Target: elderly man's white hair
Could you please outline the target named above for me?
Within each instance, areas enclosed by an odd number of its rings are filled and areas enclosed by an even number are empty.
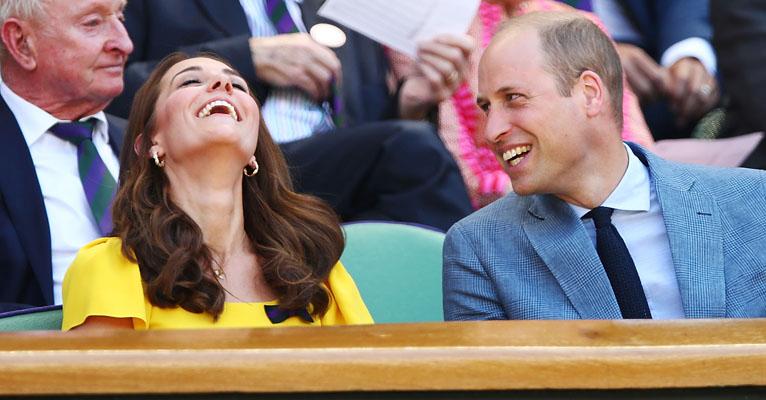
[[[29,20],[37,18],[44,14],[46,4],[49,0],[0,0],[0,27],[4,24],[7,19],[13,17],[23,20]],[[4,43],[0,40],[0,62],[4,59],[7,53]]]

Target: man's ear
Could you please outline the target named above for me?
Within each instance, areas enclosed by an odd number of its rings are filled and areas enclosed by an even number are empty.
[[[603,113],[607,102],[604,83],[598,74],[590,70],[586,70],[580,74],[578,82],[582,91],[582,96],[584,97],[586,114],[589,117],[594,117]]]
[[[0,29],[0,33],[7,52],[8,56],[14,59],[16,63],[24,69],[30,71],[34,70],[37,66],[37,60],[34,37],[32,28],[29,22],[20,20],[16,18],[10,18],[5,21]]]

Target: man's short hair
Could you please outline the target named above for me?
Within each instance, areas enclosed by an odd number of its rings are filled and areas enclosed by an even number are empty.
[[[568,97],[576,81],[584,71],[593,71],[603,80],[609,94],[613,116],[619,127],[623,125],[622,105],[623,99],[623,74],[620,60],[612,41],[598,26],[586,18],[573,12],[535,12],[512,18],[504,23],[498,32],[497,37],[525,28],[532,28],[536,30],[541,42],[541,48],[545,61],[545,69],[556,78],[558,90],[561,95]]]
[[[45,10],[45,2],[49,0],[0,0],[0,27],[5,23],[8,18],[15,17],[24,20],[31,20],[42,16]],[[0,63],[7,55],[7,51],[4,43],[0,39]]]

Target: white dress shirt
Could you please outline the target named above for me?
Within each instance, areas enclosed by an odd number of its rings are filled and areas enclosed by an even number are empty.
[[[661,209],[647,169],[625,144],[628,155],[628,167],[620,183],[601,206],[613,208],[612,222],[623,239],[634,261],[653,319],[671,319],[684,318],[683,304],[673,263],[667,234]],[[593,220],[589,218],[582,220],[594,246],[596,242],[596,234]],[[591,210],[570,204],[577,216],[581,218]]]
[[[329,103],[317,104],[303,91],[293,88],[281,88],[273,87],[262,108],[262,114],[271,135],[276,142],[281,143],[307,138],[315,133],[331,130],[334,126],[329,110]],[[267,14],[263,0],[239,0],[245,13],[252,36],[257,37],[265,37],[274,36],[278,34]],[[285,4],[292,19],[300,32],[308,32],[302,21],[301,12],[297,0],[287,0]]]
[[[0,94],[16,118],[30,152],[42,193],[49,224],[51,239],[52,271],[54,294],[54,301],[57,305],[62,303],[61,286],[64,275],[79,249],[91,241],[102,236],[93,216],[80,179],[78,168],[77,146],[54,135],[49,130],[56,122],[71,122],[59,120],[50,114],[20,97],[0,80]],[[98,152],[113,177],[117,180],[119,168],[118,159],[109,145],[108,124],[104,113],[100,112],[81,120],[93,118],[97,120],[93,134],[93,141]]]

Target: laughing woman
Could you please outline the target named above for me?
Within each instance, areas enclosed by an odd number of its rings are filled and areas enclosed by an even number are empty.
[[[331,209],[315,198],[293,192],[285,160],[268,133],[253,95],[236,71],[214,57],[190,57],[176,53],[162,61],[135,97],[121,160],[121,185],[113,205],[114,237],[99,239],[82,248],[64,279],[63,329],[110,328],[149,329],[216,327],[242,327],[371,323],[370,316],[352,280],[338,260],[345,243],[337,219]]]

